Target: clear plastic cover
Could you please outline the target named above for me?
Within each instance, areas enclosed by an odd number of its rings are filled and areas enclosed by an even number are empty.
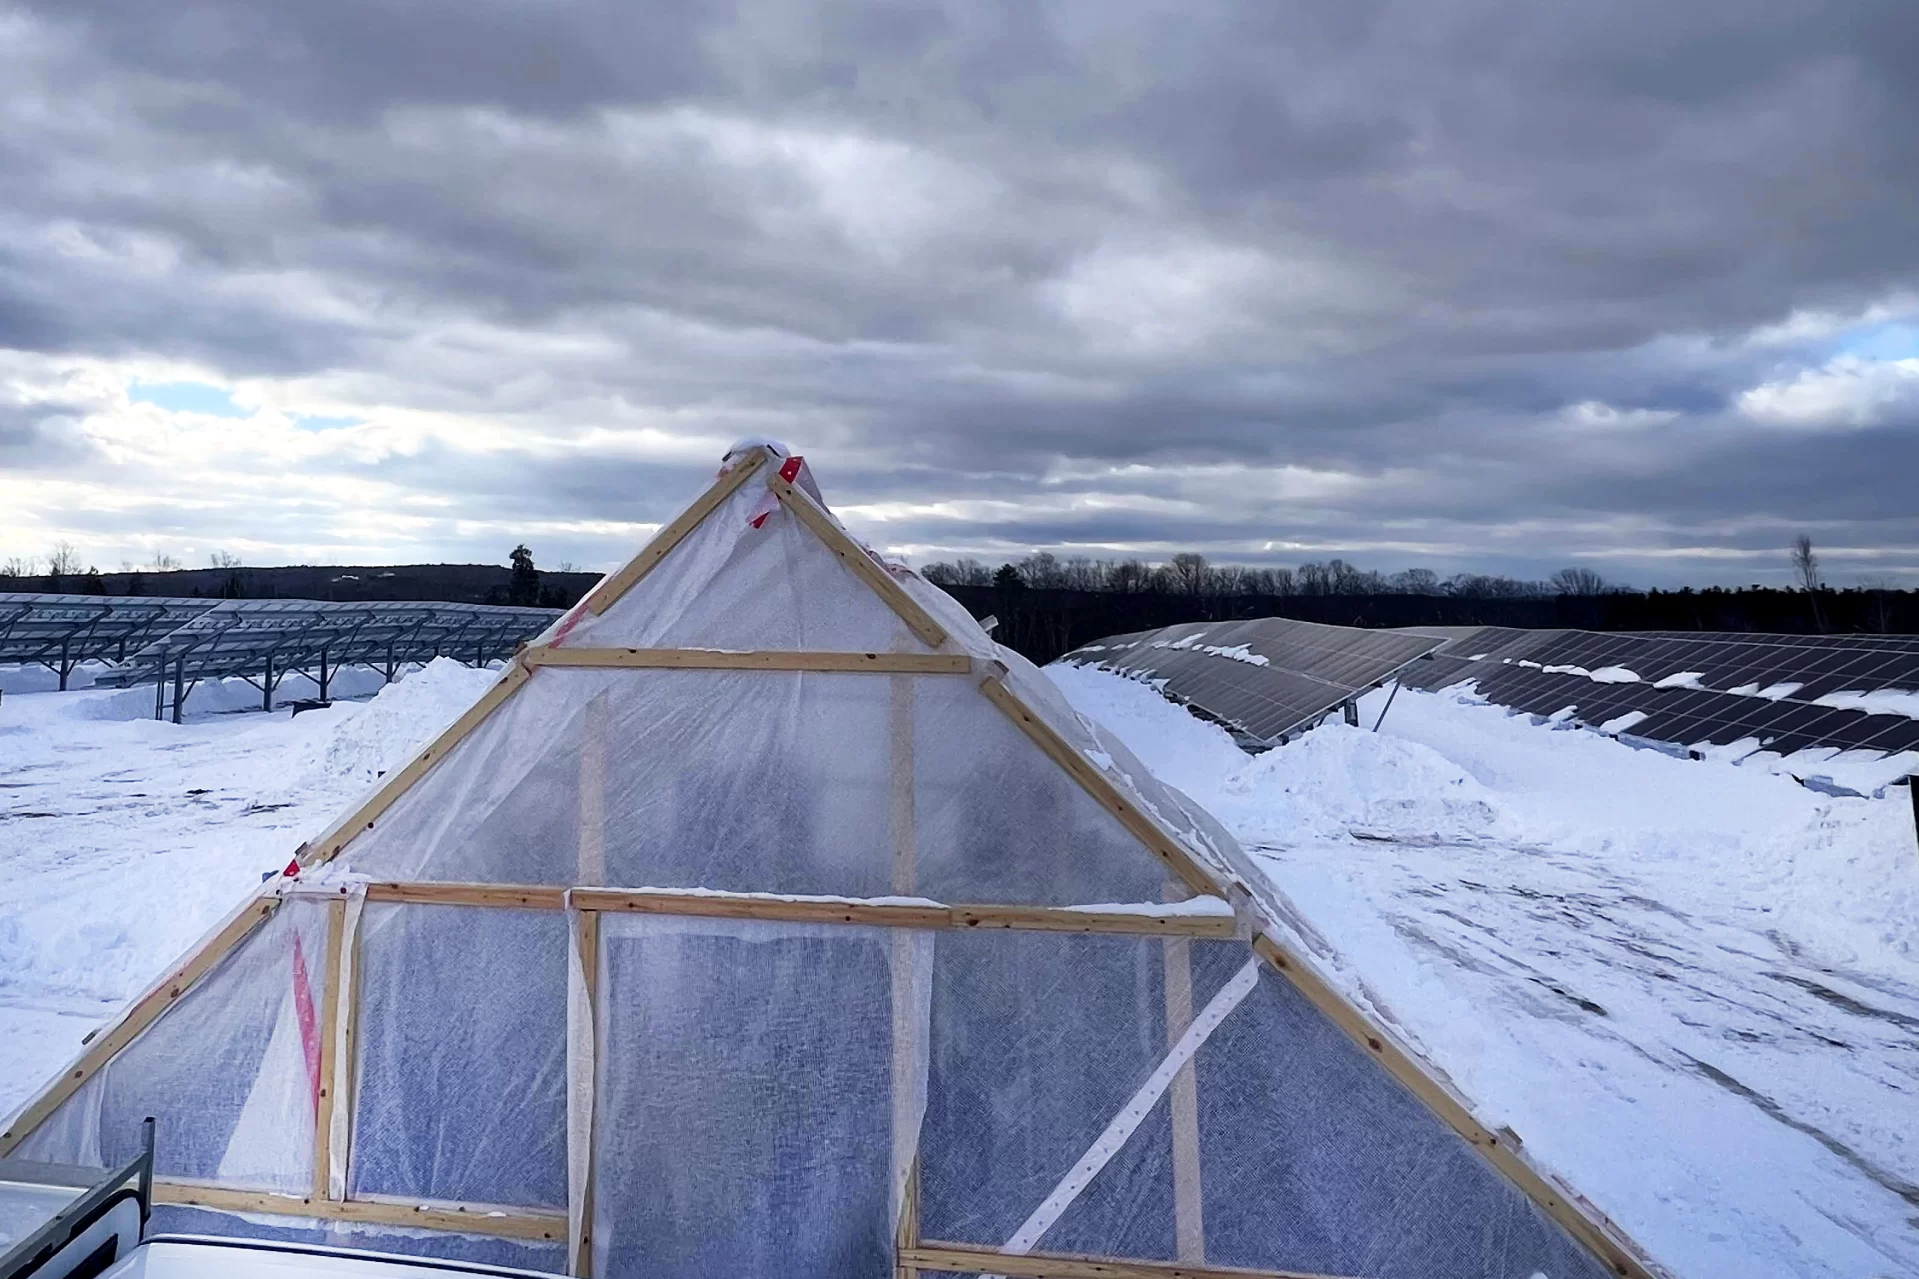
[[[156,1116],[156,1174],[263,1190],[306,1191],[312,1185],[319,1049],[317,1017],[328,969],[325,904],[287,901],[26,1138],[16,1153],[25,1158],[111,1167],[139,1154],[143,1118]]]
[[[360,928],[357,1074],[349,1178],[350,1192],[476,1204],[559,1209],[566,1205],[565,1130],[565,1009],[568,930],[563,912],[374,902],[367,905]]]
[[[689,670],[586,670],[545,668],[343,854],[350,869],[381,879],[608,885],[865,897],[896,893],[898,777],[909,778],[916,850],[913,892],[943,900],[1062,904],[1159,899],[1162,864],[964,677],[897,678],[867,674]],[[909,685],[907,732],[898,731],[899,685]]]
[[[594,1274],[695,1279],[722,1274],[755,1279],[800,1275],[891,1277],[899,1195],[894,1172],[911,1162],[924,1068],[901,1075],[896,1062],[922,1061],[927,983],[910,975],[924,970],[932,936],[896,930],[610,915],[602,920],[594,1221]]]
[[[926,648],[874,592],[786,508],[773,499],[761,476],[771,472],[770,466],[747,481],[603,615],[583,611],[561,642],[566,647],[687,647],[742,650],[925,652]],[[757,528],[752,522],[759,513],[766,516]]]

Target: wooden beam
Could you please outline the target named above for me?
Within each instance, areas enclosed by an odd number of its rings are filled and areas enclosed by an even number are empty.
[[[818,898],[794,898],[713,892],[646,892],[586,886],[572,889],[574,907],[583,910],[947,930],[986,929],[1220,939],[1233,938],[1236,920],[1224,914],[1151,914],[1008,904],[916,904]],[[368,901],[522,909],[565,909],[568,889],[548,886],[462,883],[377,882],[366,885]]]
[[[1205,869],[1196,863],[1184,847],[1128,799],[1117,786],[1030,708],[998,675],[981,682],[981,691],[1096,800],[1167,864],[1196,895],[1219,897],[1223,895]]]
[[[1228,914],[1183,914],[1151,915],[1071,909],[996,905],[952,905],[953,929],[998,928],[1031,931],[1126,934],[1130,935],[1217,939],[1230,939],[1235,935],[1236,921]]]
[[[1190,1059],[1178,1071],[1169,1090],[1169,1111],[1172,1133],[1172,1166],[1174,1193],[1176,1257],[1183,1263],[1204,1264],[1205,1241],[1196,1068]],[[1166,1041],[1169,1051],[1176,1046],[1194,1019],[1190,939],[1169,937],[1163,940]],[[1184,893],[1179,885],[1169,885],[1169,895],[1176,899]]]
[[[539,646],[523,650],[521,660],[530,667],[753,670],[791,672],[864,672],[929,675],[965,675],[971,673],[972,659],[963,654],[914,653],[910,654],[813,651],[735,651],[692,649],[624,648],[579,648]]]
[[[566,1236],[566,1214],[531,1209],[448,1203],[393,1202],[365,1199],[339,1201],[271,1192],[250,1191],[158,1178],[153,1183],[153,1202],[237,1213],[252,1213],[452,1231],[537,1242],[563,1242]]]
[[[755,446],[751,453],[715,480],[709,488],[677,517],[662,528],[632,560],[598,584],[584,602],[584,608],[596,616],[602,614],[627,593],[719,506],[760,469],[770,454],[763,446]]]
[[[904,1258],[919,1245],[920,1159],[916,1156],[908,1174],[895,1241],[895,1279],[918,1279],[919,1270]]]
[[[523,685],[532,673],[530,668],[516,661],[480,699],[407,765],[391,775],[377,793],[362,806],[336,823],[319,839],[304,846],[299,858],[302,867],[329,861],[357,835],[373,827],[378,818],[460,742]]]
[[[325,1198],[336,1201],[346,1200],[349,1190],[352,1145],[356,1135],[358,1068],[361,1035],[360,1020],[361,992],[364,986],[361,940],[365,900],[363,896],[358,905],[350,908],[358,912],[350,922],[347,938],[348,979],[341,990],[344,1002],[339,1064],[336,1068],[336,1106],[341,1106],[343,1140],[340,1149],[330,1153],[341,1168],[338,1192],[334,1190],[330,1166]]]
[[[880,563],[809,496],[799,490],[775,472],[768,477],[768,486],[785,506],[795,514],[852,571],[866,581],[917,637],[931,648],[937,648],[949,638],[943,626],[901,587]]]
[[[279,908],[278,897],[253,897],[197,949],[128,1009],[105,1033],[95,1037],[83,1055],[28,1103],[0,1135],[0,1157],[6,1156],[35,1128],[141,1032],[188,991],[224,957]]]
[[[947,1242],[928,1242],[901,1252],[900,1263],[926,1270],[968,1274],[992,1274],[1014,1279],[1334,1279],[1338,1277],[1300,1272],[1194,1265],[1182,1263],[1040,1253],[1010,1254],[987,1248]]]
[[[1517,1150],[1514,1142],[1476,1122],[1464,1100],[1443,1084],[1417,1059],[1327,983],[1313,968],[1267,934],[1255,936],[1252,948],[1293,984],[1308,1000],[1475,1149],[1579,1243],[1598,1256],[1615,1274],[1632,1279],[1662,1279],[1621,1231],[1590,1206],[1561,1191]]]
[[[654,893],[576,887],[571,894],[576,909],[636,913],[941,930],[992,928],[1033,931],[1199,937],[1225,939],[1233,936],[1234,920],[1225,915],[1150,915],[1017,905],[961,905],[890,903],[852,900],[793,898],[712,893]]]
[[[589,1078],[585,1084],[590,1093],[586,1102],[589,1126],[578,1238],[569,1240],[569,1270],[580,1279],[590,1279],[592,1268],[595,1179],[597,1161],[594,1154],[597,1143],[592,1140],[595,1081]],[[597,1059],[600,915],[595,911],[581,911],[578,916],[578,949],[589,1023],[585,1033],[593,1037],[594,1054]]]
[[[328,905],[326,965],[319,1030],[320,1061],[316,1092],[313,1179],[312,1197],[326,1199],[328,1191],[331,1132],[336,1096],[336,1056],[341,990],[340,981],[347,911],[346,900],[333,900]]]
[[[514,909],[564,909],[566,888],[530,885],[461,883],[377,882],[367,885],[366,897],[369,902],[402,902],[415,904],[477,906]]]

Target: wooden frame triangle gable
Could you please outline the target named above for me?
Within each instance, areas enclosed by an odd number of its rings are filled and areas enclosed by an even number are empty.
[[[790,461],[762,444],[736,451],[715,481],[626,564],[603,580],[545,636],[519,653],[480,699],[368,799],[298,851],[301,868],[329,863],[376,823],[545,667],[660,670],[691,669],[885,675],[909,695],[914,680],[963,677],[1176,878],[1186,894],[1234,900],[1235,909],[1152,917],[1122,910],[1102,916],[1082,907],[970,906],[720,893],[442,883],[357,885],[360,900],[584,912],[597,928],[599,912],[674,914],[914,929],[1012,929],[1161,936],[1171,945],[1197,938],[1249,940],[1262,969],[1286,982],[1585,1250],[1624,1279],[1658,1279],[1662,1272],[1600,1212],[1527,1159],[1511,1132],[1485,1128],[1435,1070],[1280,939],[1277,921],[1255,918],[1233,856],[1208,856],[1203,837],[1182,837],[1154,807],[1159,792],[1126,783],[1125,772],[1097,762],[1086,730],[1058,722],[1019,693],[1023,685],[1044,705],[1031,668],[952,616],[951,630],[793,478]],[[781,506],[883,603],[930,652],[772,652],[567,646],[572,622],[606,614],[756,476]],[[287,895],[337,888],[275,881],[264,886],[102,1033],[0,1133],[0,1156],[5,1156],[281,907]],[[225,1210],[405,1224],[531,1239],[567,1239],[567,1219],[535,1210],[476,1211],[484,1206],[433,1204],[421,1209],[343,1197],[317,1165],[312,1194],[289,1207],[281,1197],[216,1187],[163,1187],[163,1198]],[[903,1270],[965,1270],[1012,1275],[1131,1276],[1224,1275],[1228,1270],[1109,1258],[1017,1257],[973,1246],[922,1241],[902,1223],[897,1261]],[[325,994],[328,1044],[338,1021],[342,1044],[352,1040],[357,994],[352,981]],[[342,927],[345,903],[339,902],[330,930],[333,967],[351,973],[358,929]],[[327,1109],[354,1105],[345,1092],[334,1102],[334,1053],[326,1054]],[[350,1076],[352,1051],[338,1067]]]

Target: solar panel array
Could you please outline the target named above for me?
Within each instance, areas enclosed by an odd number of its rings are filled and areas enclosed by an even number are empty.
[[[175,629],[219,604],[218,600],[181,597],[112,597],[92,595],[36,593],[0,593],[0,663],[39,663],[58,673],[62,690],[75,669],[85,661],[120,661],[149,641]]]
[[[1408,687],[1437,689],[1471,679],[1480,695],[1497,704],[1541,715],[1558,715],[1651,741],[1695,748],[1749,741],[1782,755],[1817,746],[1891,753],[1919,748],[1919,718],[1818,703],[1839,694],[1919,690],[1919,637],[1855,635],[1815,636],[1672,632],[1603,633],[1573,630],[1530,631],[1488,627],[1454,636],[1436,656],[1401,677]]]
[[[1387,680],[1442,644],[1443,639],[1389,630],[1365,630],[1278,618],[1267,618],[1215,623],[1190,623],[1103,639],[1066,653],[1059,661],[1103,667],[1155,682],[1166,695],[1228,726],[1247,744],[1257,747],[1276,745]]]
[[[243,677],[262,689],[263,706],[271,707],[274,690],[289,671],[312,674],[324,698],[331,675],[342,666],[361,664],[382,667],[390,680],[402,665],[446,656],[477,665],[505,658],[556,620],[562,610],[452,603],[227,600],[0,594],[0,662],[43,662],[66,675],[82,660],[104,660],[113,667],[95,682],[112,686],[156,683],[156,715],[162,714],[169,684],[176,721],[191,682],[206,678]]]

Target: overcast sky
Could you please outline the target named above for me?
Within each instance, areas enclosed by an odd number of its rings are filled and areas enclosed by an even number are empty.
[[[502,561],[524,539],[544,564],[615,565],[698,488],[732,439],[771,435],[807,454],[833,507],[871,542],[915,559],[1055,552],[1285,564],[1337,555],[1369,567],[1544,573],[1578,564],[1639,584],[1782,581],[1790,537],[1810,533],[1836,581],[1919,580],[1919,10],[1913,0],[1406,0],[800,2],[654,0],[0,1],[0,559],[69,541],[101,568],[226,550],[250,562]]]

